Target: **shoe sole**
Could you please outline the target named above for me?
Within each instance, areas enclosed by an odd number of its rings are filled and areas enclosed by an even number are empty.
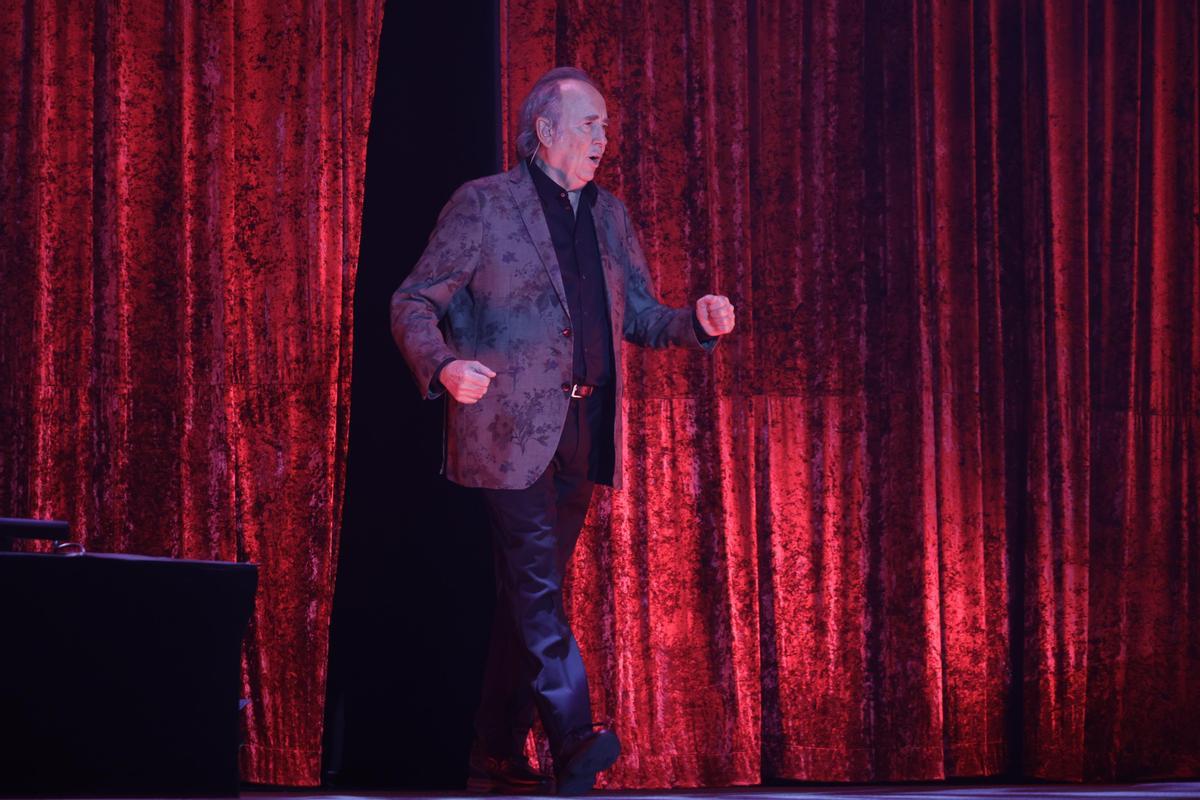
[[[610,730],[600,734],[586,750],[575,757],[564,773],[557,778],[556,792],[560,795],[571,796],[584,794],[593,788],[596,774],[611,767],[620,755],[620,746],[618,738]]]

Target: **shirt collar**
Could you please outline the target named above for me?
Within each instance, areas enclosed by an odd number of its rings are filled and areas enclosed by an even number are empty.
[[[542,170],[533,158],[528,160],[529,171],[539,194],[544,198],[556,198],[560,192],[566,191],[560,186]],[[598,194],[598,188],[594,181],[590,181],[581,188],[581,197],[587,200],[590,207],[594,207]]]

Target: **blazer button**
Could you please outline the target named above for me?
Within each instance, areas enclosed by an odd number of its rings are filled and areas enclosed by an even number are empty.
[[[571,390],[571,385],[567,383],[563,383],[561,388],[564,392],[565,393],[569,393]]]
[[[562,336],[567,337],[571,336],[571,329],[569,328],[564,328],[562,331]]]

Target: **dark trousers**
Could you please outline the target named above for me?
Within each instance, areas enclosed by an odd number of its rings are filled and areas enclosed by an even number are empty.
[[[532,486],[519,490],[482,490],[491,528],[496,572],[497,598],[480,707],[474,720],[478,743],[491,755],[508,756],[521,754],[536,710],[556,753],[567,735],[592,726],[587,679],[580,653],[565,616],[562,599],[563,576],[584,521],[592,493],[595,462],[592,443],[605,428],[605,404],[596,394],[588,399],[572,399],[558,448],[546,470]]]

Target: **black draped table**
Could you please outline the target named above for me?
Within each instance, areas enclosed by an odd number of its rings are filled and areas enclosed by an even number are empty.
[[[251,564],[99,554],[71,555],[0,553],[0,794],[147,793],[234,795],[238,792],[239,701],[242,695],[240,646],[252,610],[258,569]]]

